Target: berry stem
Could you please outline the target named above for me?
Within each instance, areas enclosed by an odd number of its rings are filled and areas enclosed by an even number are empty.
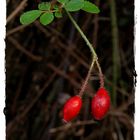
[[[91,52],[94,57],[97,57],[97,55],[92,45],[89,41],[86,36],[80,28],[78,24],[76,23],[74,19],[68,11],[66,9],[66,12],[68,16],[74,25],[75,27],[78,31],[86,43],[89,48]]]
[[[104,87],[104,76],[102,72],[101,68],[98,61],[96,61],[96,64],[99,71],[100,84],[100,88],[103,87]]]
[[[91,62],[90,68],[87,75],[85,80],[82,86],[81,87],[79,94],[80,97],[81,95],[81,98],[87,86],[88,82],[89,79],[92,71],[92,69],[97,58],[98,57],[93,57],[92,64]]]
[[[66,12],[69,18],[73,24],[80,34],[86,43],[90,50],[92,54],[92,58],[93,58],[91,65],[85,80],[81,89],[79,93],[80,96],[82,96],[84,91],[85,91],[85,89],[87,85],[88,81],[90,77],[91,72],[94,64],[94,62],[96,62],[99,72],[100,83],[100,87],[104,87],[104,80],[102,71],[100,65],[98,61],[98,57],[94,49],[94,48],[88,39],[79,26],[75,21],[74,19],[69,12],[65,9]]]

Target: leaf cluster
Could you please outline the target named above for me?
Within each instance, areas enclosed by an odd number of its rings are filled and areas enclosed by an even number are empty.
[[[65,10],[69,12],[75,12],[81,10],[86,11],[84,12],[92,13],[96,14],[100,12],[99,8],[94,4],[88,1],[84,0],[56,0],[58,1],[54,4],[50,2],[42,2],[38,4],[38,9],[36,10],[31,10],[24,13],[20,16],[20,20],[21,24],[23,24],[27,25],[32,23],[39,18],[40,23],[44,25],[47,25],[51,23],[54,19],[54,17],[59,18],[61,18],[63,15],[63,13]]]

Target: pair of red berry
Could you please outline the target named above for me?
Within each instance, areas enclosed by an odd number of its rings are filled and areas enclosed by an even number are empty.
[[[110,107],[110,96],[108,94],[107,90],[104,88],[100,88],[97,92],[95,96],[92,99],[91,108],[92,112],[92,116],[97,120],[101,120],[107,113]],[[81,97],[77,95],[78,96],[75,96],[69,99],[65,104],[63,110],[63,119],[65,122],[69,122],[70,121],[77,116],[80,111],[80,110],[82,106],[82,101]]]

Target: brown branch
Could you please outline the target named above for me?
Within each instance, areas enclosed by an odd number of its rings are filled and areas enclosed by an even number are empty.
[[[37,21],[35,21],[34,24],[40,31],[44,33],[46,37],[48,37],[52,36],[51,32],[50,32],[43,26]]]
[[[41,61],[42,59],[42,57],[40,56],[36,56],[31,53],[22,47],[19,43],[20,42],[16,42],[18,41],[16,40],[12,37],[8,37],[8,40],[13,44],[15,48],[19,50],[23,53],[30,58],[35,61]]]
[[[123,118],[127,120],[127,123],[128,121],[131,125],[132,127],[134,123],[131,117],[127,114],[121,111],[119,111],[116,109],[113,110],[108,113],[108,114],[115,117],[120,120],[122,119],[120,118]]]
[[[132,93],[129,97],[127,101],[125,102],[120,106],[118,108],[119,111],[123,111],[127,110],[130,105],[134,103],[134,94]]]
[[[61,131],[65,131],[73,127],[75,127],[85,125],[89,125],[97,123],[96,122],[92,120],[88,120],[84,121],[78,121],[75,123],[68,123],[62,126],[55,128],[50,129],[49,133],[50,132],[51,133],[55,133]]]
[[[74,50],[75,48],[75,47],[68,49],[70,48],[67,48],[65,44],[62,43],[64,42],[58,42],[58,46],[65,50],[66,52],[67,50],[67,53],[74,57],[74,58],[78,60],[78,62],[80,62],[84,67],[88,69],[89,68],[89,64],[88,64],[84,61],[82,57],[78,57],[80,56],[76,54]]]
[[[98,24],[99,20],[99,14],[95,14],[94,21],[94,27],[93,38],[94,46],[97,47],[98,46],[97,42],[98,36],[99,22]],[[100,0],[96,0],[95,3],[98,7],[100,3]]]
[[[27,114],[33,106],[38,100],[39,98],[47,87],[50,85],[56,75],[56,73],[55,73],[50,77],[49,81],[47,78],[46,84],[45,82],[44,86],[37,95],[33,100],[32,98],[32,103],[31,101],[29,105],[26,105],[26,108],[22,113],[15,117],[15,119],[7,124],[6,130],[7,134],[6,132],[7,136],[7,139],[9,137],[12,132],[16,127],[17,125],[14,124],[17,123],[22,122],[23,119]]]
[[[71,84],[76,88],[80,88],[81,85],[77,82],[71,78],[71,77],[66,74],[64,74],[66,73],[62,71],[58,68],[51,64],[46,65],[55,72],[63,77],[69,81],[70,81]]]
[[[15,10],[7,17],[7,21],[6,21],[8,25],[8,21],[9,22],[21,11],[24,7],[27,1],[28,0],[23,0]]]
[[[25,28],[26,27],[28,26],[26,25],[21,25],[8,31],[6,34],[7,37],[12,34],[17,32]]]

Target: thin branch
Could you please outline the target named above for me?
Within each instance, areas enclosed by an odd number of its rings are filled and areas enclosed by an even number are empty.
[[[85,80],[82,86],[81,85],[81,90],[80,90],[79,94],[82,98],[82,96],[87,86],[88,82],[89,78],[90,80],[90,74],[91,76],[92,69],[97,58],[95,56],[93,59],[89,70]]]
[[[17,32],[25,28],[26,27],[28,26],[26,25],[21,25],[17,27],[10,30],[6,33],[6,37],[7,37],[12,34]]]
[[[7,24],[20,12],[24,7],[27,1],[28,0],[23,0],[15,10],[7,17],[7,22],[6,20]]]
[[[35,61],[41,61],[42,59],[42,57],[40,56],[36,56],[31,53],[22,47],[19,43],[20,42],[16,42],[18,41],[16,40],[12,37],[8,37],[8,40],[13,44],[15,48],[19,50],[23,53],[30,58]]]
[[[86,85],[87,85],[88,79],[89,81],[91,71],[93,67],[94,62],[94,59],[96,63],[99,71],[100,83],[100,87],[104,87],[104,81],[103,76],[100,65],[98,61],[98,57],[92,45],[89,41],[88,39],[79,26],[75,21],[69,12],[66,10],[66,12],[70,19],[73,24],[80,34],[86,43],[90,50],[92,54],[93,60],[92,59],[93,62],[92,62],[89,70],[85,81],[83,85],[79,94],[79,95],[83,95],[84,90]]]
[[[80,88],[80,84],[74,80],[69,76],[67,74],[66,75],[64,71],[62,71],[58,68],[51,64],[47,64],[47,66],[58,74],[62,76],[66,79],[69,80],[72,85],[76,88]]]
[[[118,35],[117,18],[116,11],[116,4],[115,0],[111,0],[109,1],[110,5],[110,13],[111,19],[112,33],[112,37],[113,53],[113,57],[112,55],[113,63],[113,89],[112,100],[114,105],[116,105],[116,88],[118,76],[118,69],[119,71],[118,67],[119,69],[118,65],[120,60],[119,59],[119,55],[118,48],[119,44]]]
[[[99,24],[99,14],[95,14],[94,21],[94,27],[93,40],[95,46],[93,47],[97,47],[98,34]],[[100,0],[96,0],[95,3],[98,7],[100,3]]]
[[[50,129],[49,133],[50,132],[51,133],[55,133],[61,131],[65,131],[71,128],[84,125],[89,125],[97,123],[98,122],[96,122],[92,120],[87,120],[89,121],[85,120],[87,121],[78,121],[75,123],[68,123],[62,126],[55,128]]]
[[[19,126],[14,124],[17,123],[22,122],[20,121],[24,119],[23,118],[27,115],[30,110],[38,100],[41,95],[42,95],[44,91],[51,83],[54,79],[54,77],[55,77],[57,73],[55,73],[50,77],[49,81],[48,78],[43,87],[34,99],[32,99],[32,103],[31,101],[29,105],[26,105],[26,109],[21,113],[15,117],[15,119],[8,123],[6,129],[7,139],[9,137],[11,133],[15,128],[17,126]]]
[[[66,10],[66,12],[69,17],[71,21],[74,25],[75,27],[78,31],[86,43],[89,48],[91,52],[94,57],[97,57],[97,55],[92,45],[87,38],[83,32],[73,18],[70,13]]]

